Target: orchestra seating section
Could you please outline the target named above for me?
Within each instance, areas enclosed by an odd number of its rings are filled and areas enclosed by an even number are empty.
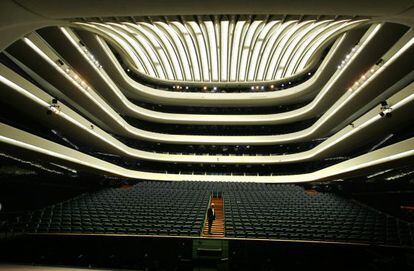
[[[20,218],[5,225],[8,234],[107,234],[200,237],[211,195],[223,195],[224,203],[225,238],[237,238],[311,241],[382,245],[387,246],[410,247],[414,246],[414,226],[379,211],[372,209],[352,200],[330,193],[309,192],[299,185],[241,183],[203,182],[153,182],[147,181],[131,186],[105,189],[95,193],[86,193],[67,201],[39,210],[33,211]]]
[[[142,182],[134,186],[125,188],[114,188],[106,189],[96,193],[87,193],[67,201],[39,210],[32,212],[21,218],[14,230],[36,233],[83,233],[106,234],[120,234],[194,236],[199,236],[202,228],[209,196],[209,192],[194,185],[178,185],[171,183]]]
[[[408,224],[397,219],[348,199],[343,198],[331,193],[324,193],[308,194],[302,187],[290,185],[267,185],[263,186],[249,185],[225,194],[226,237],[259,238],[296,240],[312,240],[380,244],[378,245],[412,246],[414,241],[414,228]]]

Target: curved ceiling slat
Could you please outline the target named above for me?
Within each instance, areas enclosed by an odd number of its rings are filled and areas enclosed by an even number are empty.
[[[168,53],[166,49],[164,44],[160,40],[156,38],[151,31],[146,29],[139,25],[131,24],[129,25],[125,23],[122,27],[129,32],[134,36],[141,36],[145,38],[147,43],[150,43],[152,47],[160,65],[165,75],[167,75],[166,78],[173,78],[176,80],[178,79],[176,74],[173,71],[173,66],[171,62],[172,58],[168,58]],[[125,25],[131,26],[126,28]]]
[[[153,24],[155,28],[160,30],[159,33],[161,36],[163,32],[165,37],[169,37],[169,40],[174,47],[176,53],[176,57],[179,59],[179,63],[180,63],[183,70],[183,74],[185,74],[185,80],[192,80],[193,76],[193,72],[194,73],[192,69],[190,69],[190,64],[188,52],[187,52],[181,39],[177,32],[173,31],[172,28],[168,27],[168,25],[162,22],[158,22],[160,23],[155,23]]]
[[[261,62],[259,61],[263,54],[263,49],[266,43],[266,42],[272,35],[273,30],[279,26],[280,22],[278,21],[273,21],[269,23],[268,23],[264,26],[263,31],[261,31],[254,46],[252,56],[249,67],[248,76],[247,80],[250,81],[254,81],[252,80],[259,81],[263,79],[257,79],[258,73],[259,65],[256,64]]]
[[[118,34],[131,44],[132,47],[137,51],[137,55],[142,56],[146,55],[144,62],[146,65],[148,70],[152,70],[156,77],[162,79],[166,79],[164,71],[162,68],[165,64],[161,64],[161,60],[157,57],[156,53],[156,49],[147,42],[147,37],[140,35],[132,35],[132,31],[123,25],[119,24],[108,23],[111,30]]]
[[[259,62],[259,70],[257,74],[257,80],[265,80],[265,75],[267,72],[267,70],[272,58],[269,56],[273,55],[274,50],[276,50],[278,43],[279,45],[280,40],[284,35],[284,31],[285,31],[291,27],[291,25],[295,23],[295,21],[290,21],[290,22],[279,24],[273,35],[269,37],[261,54],[261,58]]]
[[[112,26],[108,25],[102,25],[103,31],[106,31],[106,33],[112,33],[113,35],[117,35],[119,38],[123,40],[122,44],[126,45],[126,43],[131,50],[127,50],[127,52],[132,52],[134,53],[129,56],[132,58],[138,58],[143,65],[145,72],[149,74],[149,76],[157,76],[154,64],[150,59],[150,57],[147,52],[142,45],[138,42],[129,37],[122,32],[118,32],[114,30]]]
[[[333,22],[328,28],[323,31],[318,32],[318,33],[313,41],[311,46],[304,54],[304,56],[301,61],[299,65],[299,70],[300,70],[306,67],[317,50],[319,48],[328,40],[329,40],[332,35],[333,34],[345,28],[348,24],[344,25],[339,22]]]
[[[296,35],[296,36],[287,49],[288,53],[290,50],[290,53],[285,55],[282,59],[280,64],[284,67],[285,67],[279,75],[281,77],[286,77],[294,75],[292,72],[292,68],[296,63],[294,60],[296,55],[302,53],[298,50],[304,47],[300,46],[303,45],[305,40],[313,33],[318,31],[318,26],[319,26],[324,22],[319,22],[320,24],[313,22],[312,24],[308,25],[306,29],[304,30],[302,35]]]
[[[201,29],[199,24],[193,21],[185,22],[186,28],[192,39],[196,49],[196,54],[202,75],[202,81],[209,82],[211,81],[210,76],[211,74],[209,66],[209,60],[210,58],[208,52],[208,45],[206,39],[202,30]]]
[[[170,24],[172,28],[178,35],[182,42],[181,43],[186,46],[185,47],[187,53],[189,57],[190,61],[188,66],[193,72],[193,81],[201,81],[202,71],[201,73],[201,68],[199,60],[197,56],[196,47],[192,37],[185,26],[181,23],[175,21],[170,23]]]
[[[279,78],[279,73],[281,73],[285,67],[282,64],[282,60],[285,55],[290,53],[286,51],[295,37],[300,35],[303,31],[305,29],[313,22],[311,21],[303,21],[305,22],[300,22],[289,29],[285,34],[278,45],[277,45],[276,49],[273,54],[270,61],[271,65],[267,68],[267,72],[265,77],[267,80],[271,80],[275,78]]]
[[[121,48],[129,43],[129,47],[137,47],[136,54],[128,54],[128,58],[141,58],[141,62],[147,65],[144,74],[162,81],[172,81],[178,83],[199,83],[258,82],[278,80],[299,74],[306,68],[311,58],[320,49],[322,44],[327,44],[345,28],[358,25],[361,21],[345,20],[325,20],[321,21],[311,20],[298,21],[292,20],[283,22],[275,20],[257,20],[233,17],[229,18],[197,17],[197,20],[187,20],[181,18],[166,22],[156,21],[144,24],[163,28],[156,35],[168,35],[179,53],[171,60],[171,53],[159,54],[156,59],[151,52],[157,52],[156,43],[151,40],[149,32],[139,31],[137,27],[142,22],[134,23],[129,22],[119,23],[78,23],[87,26],[91,24],[103,29],[110,27],[118,37],[115,40],[111,34],[112,42],[117,43]],[[181,74],[186,74],[185,79],[176,76],[167,68],[176,61],[176,57],[180,58],[181,68]],[[156,67],[148,67],[148,59],[156,63]],[[167,37],[156,39],[160,42],[167,42]],[[134,32],[133,41],[129,36],[128,32]],[[131,53],[130,49],[121,49],[125,53]],[[159,71],[158,66],[164,67],[164,71]],[[159,47],[166,48],[167,44]],[[119,42],[121,38],[125,42]],[[307,43],[302,42],[307,39]],[[166,60],[167,55],[170,59]],[[311,44],[315,46],[306,46]]]
[[[323,22],[318,22],[314,25],[317,25],[317,30],[315,31],[310,32],[309,35],[307,35],[305,40],[300,44],[300,48],[298,49],[299,53],[295,54],[295,56],[293,60],[292,58],[293,65],[290,65],[291,70],[287,71],[287,75],[285,76],[289,76],[296,73],[302,61],[303,57],[309,49],[308,49],[315,39],[320,33],[324,31],[325,27],[324,26],[330,21],[321,21]],[[300,67],[303,69],[304,65]]]

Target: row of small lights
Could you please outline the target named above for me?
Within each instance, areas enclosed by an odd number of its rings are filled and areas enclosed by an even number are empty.
[[[251,86],[250,89],[253,90],[263,90],[267,87],[262,85],[262,86],[257,85],[255,86]],[[173,85],[172,88],[175,89],[184,89],[188,90],[189,88],[189,86],[185,86],[185,87],[178,85]],[[211,89],[215,91],[219,89],[217,88],[219,87],[215,86],[211,88]],[[207,86],[203,86],[202,90],[208,90],[208,88]],[[270,85],[269,88],[270,89],[274,89],[275,87],[274,85]],[[290,85],[293,83],[289,81],[286,85]],[[313,73],[310,72],[306,74],[309,76]],[[281,87],[284,87],[285,85],[286,84],[281,84]],[[126,70],[129,72],[129,69]]]
[[[88,91],[92,90],[91,89],[91,87],[75,72],[69,68],[64,66],[62,66],[62,68],[65,72],[67,74],[79,85],[84,89]]]
[[[87,56],[94,64],[99,70],[100,68],[101,70],[102,66],[92,53],[84,46],[81,46],[81,47]]]
[[[360,45],[355,45],[351,50],[351,52],[346,55],[345,59],[341,61],[340,66],[339,64],[337,68],[340,69],[344,67],[345,65],[355,53],[357,50],[359,46]]]
[[[353,84],[348,90],[349,91],[354,91],[352,90],[356,89],[372,76],[380,67],[378,65],[374,65]]]

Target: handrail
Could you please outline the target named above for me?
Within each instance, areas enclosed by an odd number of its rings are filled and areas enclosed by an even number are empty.
[[[203,233],[205,228],[205,222],[207,218],[208,208],[210,207],[211,203],[211,198],[212,200],[211,194],[211,192],[209,196],[209,200],[205,213],[205,217],[203,221],[202,229],[200,235],[200,236],[204,234]]]

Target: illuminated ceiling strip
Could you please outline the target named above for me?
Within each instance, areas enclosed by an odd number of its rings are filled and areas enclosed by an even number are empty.
[[[286,52],[287,48],[290,44],[291,40],[299,33],[303,34],[302,33],[304,27],[306,30],[306,27],[313,22],[311,21],[302,21],[304,22],[299,22],[291,27],[284,35],[280,41],[275,48],[276,49],[271,56],[271,59],[267,62],[271,65],[266,69],[267,71],[265,78],[270,81],[274,78],[280,79],[277,72],[284,69],[285,67],[281,65],[281,59]]]
[[[330,25],[332,26],[323,32],[321,32],[323,36],[317,36],[313,42],[313,44],[309,49],[304,52],[304,56],[299,64],[299,68],[305,68],[308,64],[311,59],[311,58],[317,50],[319,48],[324,44],[328,41],[327,40],[331,39],[333,35],[345,27],[344,25],[340,25],[339,26],[340,22],[335,22]]]
[[[127,146],[114,138],[99,128],[94,129],[90,129],[90,123],[82,117],[65,107],[61,103],[61,110],[57,112],[57,116],[62,117],[73,124],[122,152],[122,153],[139,159],[175,162],[213,163],[245,163],[249,164],[262,163],[279,163],[298,162],[318,158],[319,154],[331,148],[340,142],[351,136],[381,119],[378,108],[373,109],[364,116],[359,119],[365,118],[369,120],[359,125],[358,120],[354,121],[355,127],[347,131],[347,128],[345,128],[313,149],[299,153],[283,155],[270,155],[250,157],[248,156],[228,155],[215,155],[207,156],[203,155],[167,154],[163,154],[138,150]],[[12,88],[21,94],[49,110],[50,104],[29,91],[23,88],[6,78],[0,75],[0,81]],[[408,93],[400,101],[393,103],[392,107],[394,111],[400,109],[408,103],[414,101],[414,94],[413,83],[400,92]],[[389,99],[402,96],[398,93]],[[82,119],[82,123],[74,118],[75,116]],[[42,96],[46,99],[47,94],[45,92]]]
[[[13,137],[4,135],[9,127],[1,123],[2,127],[0,137],[0,141],[4,143],[66,161],[104,172],[128,178],[153,180],[180,181],[190,180],[203,181],[224,181],[249,182],[294,183],[316,181],[322,179],[331,178],[355,171],[413,156],[414,152],[412,148],[414,144],[414,139],[411,138],[375,151],[323,169],[310,173],[281,176],[233,176],[225,175],[219,176],[211,175],[189,174],[175,174],[146,172],[126,169],[122,167],[109,163],[86,154],[79,152],[19,130],[14,128]],[[46,149],[40,145],[46,145],[47,144],[54,149]],[[26,140],[32,137],[37,140]],[[24,138],[20,135],[26,135]]]
[[[127,43],[121,38],[110,31],[107,31],[103,28],[99,28],[95,25],[91,24],[88,26],[92,28],[92,29],[96,29],[106,34],[113,39],[116,43],[121,45],[121,46],[126,52],[126,54],[131,55],[129,56],[136,54],[136,51]],[[145,71],[144,64],[141,59],[142,58],[136,57],[132,57],[134,58],[131,58],[133,62],[139,71],[145,73],[149,73]]]
[[[101,108],[131,136],[134,136],[148,140],[159,142],[171,142],[185,144],[228,144],[232,145],[241,144],[248,144],[252,145],[259,144],[270,144],[286,142],[290,142],[308,137],[315,133],[322,124],[328,119],[334,116],[336,112],[347,104],[356,94],[360,92],[363,87],[379,75],[378,74],[397,58],[414,43],[414,38],[411,38],[402,48],[387,61],[369,78],[354,91],[346,93],[344,101],[337,101],[341,103],[339,106],[334,106],[325,114],[312,126],[299,132],[287,134],[271,136],[199,136],[185,135],[163,134],[141,130],[130,125],[115,112],[113,110],[106,102],[101,99],[97,95],[93,98],[90,92],[85,91],[82,87],[78,88],[97,105]],[[56,63],[51,60],[34,44],[28,39],[24,37],[24,41],[44,58],[66,77],[71,81],[74,81],[70,77],[59,68]]]
[[[145,68],[149,76],[158,77],[162,78],[162,74],[160,72],[157,68],[157,61],[150,52],[147,45],[142,43],[142,39],[134,39],[122,31],[115,29],[113,25],[105,25],[94,23],[98,26],[103,27],[104,31],[111,32],[116,35],[119,35],[120,38],[124,39],[125,43],[122,44],[128,44],[131,49],[136,53],[130,56],[132,57],[138,57],[144,65]]]
[[[215,26],[220,34],[219,38],[219,42],[216,44],[220,44],[220,55],[219,53],[220,59],[220,77],[223,81],[227,81],[228,79],[229,74],[228,67],[229,50],[229,42],[231,42],[231,38],[230,35],[231,35],[234,24],[230,24],[228,20],[223,20],[219,22],[215,22]]]
[[[156,37],[152,35],[151,30],[148,30],[139,25],[133,24],[129,25],[125,23],[121,26],[127,32],[134,37],[135,36],[140,36],[144,38],[150,44],[149,49],[154,48],[154,54],[156,54],[157,62],[160,66],[164,74],[167,74],[166,78],[173,78],[176,80],[178,79],[176,73],[175,75],[173,67],[174,65],[170,62],[174,59],[169,58],[168,52],[166,51],[165,46],[160,40],[156,39]]]
[[[171,28],[171,31],[175,31],[176,32],[178,37],[181,39],[180,43],[181,43],[186,47],[184,47],[188,53],[190,61],[188,66],[193,72],[193,81],[201,81],[201,67],[199,64],[199,60],[195,49],[195,45],[193,40],[191,36],[186,27],[182,24],[178,22],[171,22],[170,26],[166,26]]]
[[[230,20],[206,19],[199,18],[195,21],[181,21],[176,20],[166,23],[159,22],[145,23],[148,29],[149,24],[153,29],[161,27],[161,31],[157,31],[157,35],[161,36],[163,32],[165,37],[156,39],[160,42],[168,43],[172,42],[179,52],[171,60],[172,54],[161,53],[168,45],[158,46],[149,31],[139,31],[140,23],[75,23],[88,27],[92,26],[98,33],[103,32],[117,43],[134,63],[144,63],[146,75],[163,80],[190,82],[253,82],[278,80],[293,76],[303,71],[311,62],[311,57],[325,44],[342,31],[360,23],[361,21],[344,20],[338,21],[329,20],[321,21],[310,20],[304,21],[293,20],[289,22],[253,20],[237,20],[233,16]],[[186,75],[185,80],[179,79],[171,71],[171,66],[178,57],[184,68],[181,73]],[[193,71],[190,77],[186,67]],[[156,58],[154,52],[160,52]],[[134,55],[131,49],[136,48]],[[156,63],[151,65],[148,61]],[[109,34],[109,30],[114,33]]]
[[[269,35],[269,38],[265,44],[265,46],[262,50],[262,53],[258,53],[261,55],[261,58],[258,65],[259,69],[256,75],[257,81],[265,80],[265,74],[266,74],[271,61],[273,60],[273,54],[284,35],[286,31],[292,27],[297,21],[289,21],[285,23],[278,23],[277,28],[273,33],[273,35]]]
[[[257,64],[261,56],[265,44],[265,40],[269,38],[271,35],[273,31],[272,30],[277,27],[277,25],[281,23],[278,21],[273,21],[271,22],[270,22],[265,25],[257,38],[257,40],[254,45],[252,49],[253,51],[249,66],[247,81],[252,81],[256,79],[257,81],[257,74],[258,68]],[[262,80],[262,77],[261,79],[258,80]]]
[[[156,22],[152,25],[154,25],[155,29],[159,29],[159,34],[164,33],[164,36],[169,38],[170,41],[178,54],[176,52],[176,58],[177,56],[180,61],[182,68],[183,66],[183,71],[185,75],[185,80],[192,80],[194,71],[191,67],[188,53],[185,49],[184,45],[180,39],[180,38],[177,32],[173,31],[166,23],[160,22]]]
[[[292,48],[292,53],[288,57],[284,59],[286,68],[284,70],[282,76],[285,77],[293,76],[297,71],[297,67],[300,66],[302,58],[300,57],[308,50],[308,44],[312,42],[315,37],[317,37],[319,33],[325,30],[324,26],[330,21],[322,21],[318,22],[312,24],[307,31],[306,35],[296,37],[294,42],[289,46],[295,48]]]
[[[249,55],[254,46],[254,36],[257,36],[257,32],[260,31],[263,25],[263,21],[253,21],[250,25],[248,30],[241,44],[241,52],[240,56],[238,60],[239,69],[238,70],[238,80],[236,81],[242,81],[240,82],[246,81],[246,70],[248,63],[249,59]]]

